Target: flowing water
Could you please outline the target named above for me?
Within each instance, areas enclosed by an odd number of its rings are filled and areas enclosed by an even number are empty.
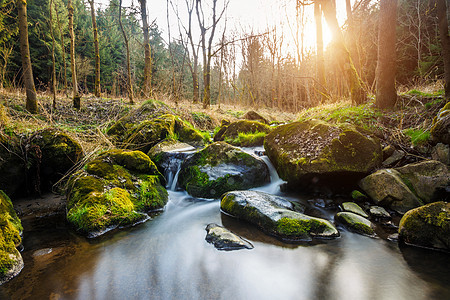
[[[25,267],[18,277],[0,287],[0,299],[227,299],[450,299],[450,256],[444,253],[407,247],[399,248],[397,243],[362,236],[341,230],[341,235],[338,239],[299,245],[286,244],[264,234],[256,228],[220,213],[220,204],[218,200],[195,199],[183,192],[175,190],[176,177],[174,172],[170,181],[169,202],[164,211],[147,222],[128,229],[109,233],[102,237],[94,239],[86,239],[77,235],[67,228],[63,217],[43,220],[25,220],[24,247],[23,255]],[[205,241],[206,225],[213,222],[221,224],[250,241],[256,247],[251,250],[219,251]],[[257,190],[283,195],[279,189],[280,181],[272,171],[272,183]],[[316,210],[317,214],[332,219],[334,211]],[[307,204],[305,199],[289,198]]]

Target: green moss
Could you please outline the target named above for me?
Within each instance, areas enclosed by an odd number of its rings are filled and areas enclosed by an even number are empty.
[[[443,96],[444,94],[444,90],[438,90],[430,93],[428,92],[423,92],[416,89],[413,89],[406,92],[406,94],[415,96],[428,97],[434,97]]]
[[[167,203],[168,199],[168,194],[166,190],[159,182],[159,178],[156,176],[146,176],[141,176],[140,188],[139,189],[140,196],[136,204],[136,209],[140,211],[146,211],[158,209],[162,208]]]
[[[262,145],[264,141],[264,137],[266,136],[266,132],[245,133],[240,132],[237,137],[233,139],[227,138],[225,138],[225,142],[227,142],[233,145],[243,147],[251,147],[255,146]]]
[[[365,200],[369,198],[364,194],[357,190],[353,190],[355,191],[352,191],[351,195],[352,199],[356,200],[357,201]]]
[[[288,218],[281,218],[277,223],[277,232],[282,235],[289,236],[308,235],[308,233],[311,229],[311,223],[305,220],[292,219]]]
[[[404,130],[403,129],[403,133],[411,138],[411,143],[415,146],[428,142],[430,139],[430,135],[431,137],[430,131],[422,129],[417,129],[409,128]]]

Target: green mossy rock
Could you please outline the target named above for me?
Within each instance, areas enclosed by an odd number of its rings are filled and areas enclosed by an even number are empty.
[[[234,190],[247,189],[262,185],[269,181],[269,172],[266,164],[262,160],[224,142],[217,142],[208,146],[187,159],[183,162],[179,176],[179,184],[192,196],[204,198],[219,198],[223,193]]]
[[[83,151],[81,145],[74,139],[65,133],[56,129],[49,128],[35,132],[31,135],[27,142],[27,155],[31,182],[34,189],[40,184],[40,190],[50,190],[53,185],[58,181],[83,157]]]
[[[269,124],[269,121],[265,118],[256,112],[254,111],[249,111],[245,113],[241,118],[246,120],[257,121],[264,124]]]
[[[85,165],[84,169],[74,174],[69,181],[67,208],[67,219],[74,227],[82,233],[92,237],[97,236],[111,229],[121,226],[128,226],[147,219],[146,212],[162,208],[167,203],[168,195],[164,187],[166,181],[148,156],[140,151],[118,150],[111,150],[102,154]]]
[[[364,130],[348,124],[334,125],[318,120],[303,121],[279,126],[265,137],[264,146],[266,152],[281,178],[287,181],[290,186],[311,186],[311,183],[326,179],[330,182],[343,182],[355,177],[361,178],[363,174],[367,174],[382,163],[382,153],[379,140],[371,136]]]
[[[436,143],[450,144],[450,102],[448,102],[439,112],[435,119],[433,121],[433,125],[430,132],[432,137],[432,140]]]
[[[168,138],[173,139],[177,139],[182,142],[188,143],[195,146],[201,146],[205,143],[203,135],[189,124],[178,117],[173,115],[164,115],[150,120],[146,120],[134,127],[125,134],[124,142],[121,144],[124,148],[144,151],[142,152],[147,152],[158,143]]]
[[[140,124],[142,121],[156,118],[166,114],[170,114],[174,112],[165,104],[161,102],[154,100],[149,100],[145,102],[140,107],[132,111],[120,119],[112,126],[108,129],[107,134],[114,137],[119,138],[119,140],[123,139],[123,136],[138,124]]]
[[[336,222],[340,224],[346,228],[351,231],[359,234],[371,236],[375,235],[371,222],[365,218],[357,214],[350,212],[338,212],[335,217]]]
[[[236,146],[246,147],[259,146],[263,144],[265,134],[269,133],[272,129],[271,127],[265,124],[261,123],[257,121],[243,120],[235,122],[222,126],[220,130],[216,133],[214,137],[214,141],[225,141]],[[245,135],[249,138],[245,139],[238,139],[240,133]]]
[[[322,219],[308,216],[293,210],[293,204],[283,198],[260,192],[252,191],[233,191],[224,195],[221,201],[221,210],[230,215],[256,225],[265,232],[286,241],[310,241],[313,237],[322,238],[333,238],[339,236],[339,232],[329,221]]]
[[[356,203],[350,202],[343,202],[342,205],[343,210],[347,212],[351,212],[361,216],[365,218],[367,218],[369,217],[367,213],[358,205]]]
[[[17,248],[21,243],[21,233],[23,229],[19,218],[17,217],[10,199],[4,192],[0,190],[0,285],[17,275],[23,269],[23,260]]]
[[[428,248],[432,248],[450,251],[450,203],[446,202],[436,202],[408,211],[401,219],[399,227],[399,239],[405,243],[411,245]]]
[[[417,163],[394,169],[382,169],[362,179],[359,183],[360,187],[366,192],[375,203],[392,209],[402,214],[406,213],[409,210],[423,205],[429,203],[441,200],[449,201],[450,197],[448,189],[450,185],[450,174],[446,165],[436,161],[426,161]]]
[[[24,161],[22,158],[22,151],[19,145],[19,139],[15,136],[11,136],[4,134],[0,131],[0,188],[10,195],[13,195],[17,193],[20,193],[20,189],[24,186],[25,182],[26,174],[26,166]]]

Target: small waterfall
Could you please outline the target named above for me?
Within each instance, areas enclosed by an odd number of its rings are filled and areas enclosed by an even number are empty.
[[[190,147],[187,152],[183,149],[176,151],[170,152],[166,152],[161,166],[164,170],[164,175],[167,181],[166,189],[170,190],[175,191],[177,186],[178,179],[178,175],[181,169],[182,164],[185,159],[194,153]]]

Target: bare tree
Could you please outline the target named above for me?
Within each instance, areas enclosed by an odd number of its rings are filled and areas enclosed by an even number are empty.
[[[18,11],[19,31],[20,48],[22,64],[23,72],[24,83],[26,91],[26,109],[31,113],[38,113],[37,99],[32,70],[29,47],[28,34],[27,11],[27,2],[24,0],[17,0],[16,3]]]
[[[437,14],[439,25],[439,30],[442,50],[442,54],[444,62],[444,67],[445,77],[444,83],[445,97],[450,99],[450,38],[448,28],[447,9],[446,0],[434,0],[434,3]]]
[[[91,11],[92,27],[93,31],[95,56],[95,75],[94,90],[94,94],[97,98],[101,96],[100,77],[100,55],[99,48],[98,31],[95,12],[94,1],[95,0],[89,0]]]
[[[318,90],[320,94],[321,103],[324,103],[327,97],[326,81],[325,74],[325,68],[323,46],[323,39],[322,16],[322,12],[321,3],[317,0],[314,4],[314,13],[316,28],[316,52],[317,56],[316,61],[317,75],[317,79],[319,86]]]
[[[119,23],[125,43],[127,55],[127,90],[130,103],[130,104],[134,104],[133,95],[133,89],[131,81],[131,73],[130,60],[130,56],[129,41],[122,22],[122,0],[120,0],[119,3]]]
[[[67,86],[68,88],[67,79],[67,73],[66,58],[65,47],[64,36],[61,23],[60,21],[58,9],[56,2],[55,1],[54,5],[57,21],[60,37],[61,48],[62,54],[64,77],[64,91],[66,94],[66,98],[67,96]]]
[[[223,8],[221,12],[217,15],[217,0],[213,0],[212,11],[212,17],[211,24],[206,24],[204,12],[201,0],[196,0],[196,12],[201,34],[201,44],[203,56],[203,67],[204,89],[203,107],[206,108],[210,105],[211,97],[211,61],[213,56],[212,45],[217,26],[224,14],[228,5],[228,1],[225,0]],[[209,38],[207,35],[209,30]]]
[[[73,19],[74,17],[74,8],[72,4],[72,0],[68,0],[68,18],[69,22],[70,44],[70,50],[71,64],[72,76],[73,98],[73,104],[74,108],[79,109],[81,106],[81,100],[78,91],[78,86],[76,70],[75,49],[75,39]]]
[[[147,11],[147,0],[139,0],[141,12],[141,16],[143,24],[144,49],[144,72],[143,93],[144,97],[152,97],[152,89],[151,85],[152,75],[152,65],[151,50],[149,36],[149,27]]]
[[[378,43],[378,51],[376,91],[376,106],[380,108],[389,108],[394,106],[397,98],[395,85],[396,65],[396,31],[397,9],[397,0],[381,0],[380,3],[379,24]]]

